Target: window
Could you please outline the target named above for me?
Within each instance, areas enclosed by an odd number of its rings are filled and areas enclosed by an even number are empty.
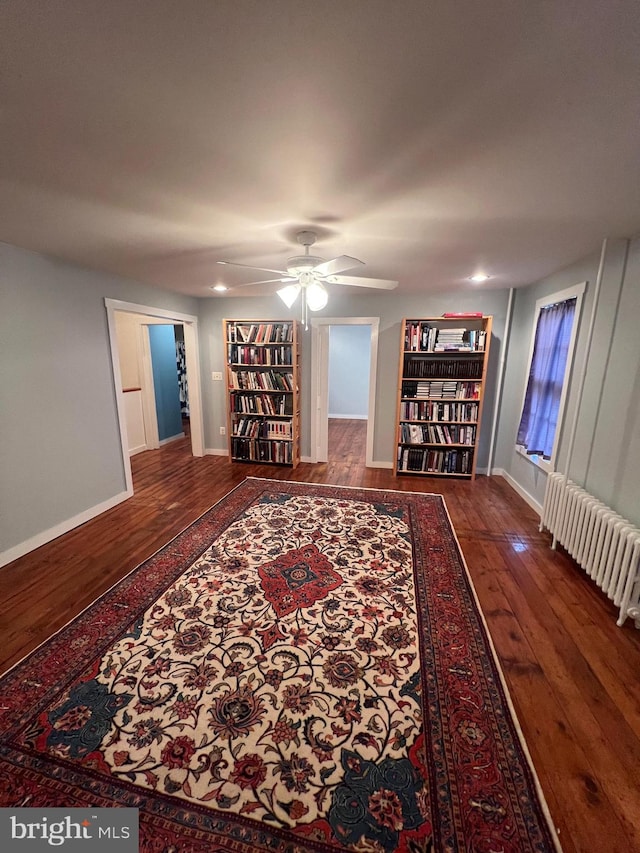
[[[518,450],[543,467],[553,468],[563,414],[567,383],[570,372],[582,297],[585,287],[584,283],[537,301],[534,322],[533,342],[530,356],[528,376],[521,418],[516,439]]]

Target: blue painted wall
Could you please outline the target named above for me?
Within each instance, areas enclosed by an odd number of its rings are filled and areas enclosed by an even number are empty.
[[[366,419],[368,415],[370,354],[371,346],[371,327],[367,325],[343,325],[337,324],[330,326],[329,343],[329,390],[328,409],[329,417],[337,416]]]
[[[181,415],[176,357],[175,333],[173,325],[149,325],[150,345],[159,437],[160,441],[183,433]]]

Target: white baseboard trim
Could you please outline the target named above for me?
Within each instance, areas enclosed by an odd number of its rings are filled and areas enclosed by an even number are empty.
[[[329,413],[327,417],[330,419],[353,419],[368,420],[368,415],[364,414],[335,414]]]
[[[133,448],[129,450],[129,455],[130,457],[139,453],[147,450],[148,449],[146,445],[145,443],[145,445],[141,445],[137,447]]]
[[[314,461],[310,456],[302,456],[301,454],[300,461],[300,462],[311,463],[315,462]]]
[[[499,468],[492,468],[491,474],[502,476],[509,484],[525,501],[539,516],[542,516],[543,506],[537,501],[525,490],[517,482],[506,470]]]
[[[5,551],[0,554],[0,567],[4,566],[11,562],[79,526],[126,500],[133,495],[133,490],[122,492],[103,502],[88,509],[83,512],[52,527]]]
[[[161,440],[159,441],[159,445],[162,446],[166,444],[181,438],[185,437],[185,432],[181,432],[177,434]]]
[[[224,456],[228,456],[228,449],[204,448],[204,455]]]

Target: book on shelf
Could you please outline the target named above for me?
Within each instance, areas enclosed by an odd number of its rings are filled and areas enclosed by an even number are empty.
[[[422,443],[423,439],[423,434],[422,430],[420,426],[412,423],[409,427],[409,442],[413,444],[417,444]]]
[[[458,319],[456,318],[465,319],[480,319],[484,316],[482,312],[446,312],[442,314],[442,318],[449,319]]]

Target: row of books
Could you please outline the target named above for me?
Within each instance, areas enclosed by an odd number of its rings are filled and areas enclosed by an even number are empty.
[[[277,323],[265,323],[249,324],[229,323],[227,327],[228,331],[228,343],[280,343],[293,342],[293,323],[275,322]]]
[[[232,389],[245,390],[261,390],[284,391],[291,392],[294,390],[293,381],[293,374],[289,373],[271,370],[265,371],[248,371],[232,370],[230,373],[230,381]]]
[[[475,441],[476,430],[475,426],[471,426],[448,424],[410,424],[402,423],[400,427],[400,442],[404,444],[456,444],[473,445]]]
[[[456,403],[429,401],[422,400],[420,401],[402,401],[400,407],[400,418],[404,420],[424,420],[446,422],[454,421],[477,422],[479,402],[460,402]]]
[[[459,379],[466,378],[470,379],[482,377],[483,369],[483,358],[452,358],[448,359],[417,357],[405,354],[403,368],[403,376],[410,378],[448,378]]]
[[[229,347],[229,363],[234,364],[292,366],[292,346],[281,346],[261,347],[232,344]]]
[[[293,416],[293,397],[289,394],[278,395],[233,393],[228,396],[231,414],[239,413],[243,414]]]
[[[484,350],[486,341],[486,334],[485,330],[468,329],[464,327],[446,327],[440,328],[424,321],[408,321],[405,327],[404,347],[406,351],[415,352],[437,352],[450,351],[471,352]]]
[[[401,472],[418,472],[460,474],[472,474],[473,462],[473,451],[464,449],[453,449],[443,450],[423,448],[411,448],[399,445],[398,449],[397,470]]]
[[[407,351],[425,351],[432,350],[436,339],[437,329],[426,322],[411,321],[406,323],[405,327],[404,348]]]
[[[231,443],[232,459],[240,461],[267,462],[281,464],[293,464],[293,446],[291,441],[267,440],[259,440],[237,437],[233,437]]]
[[[423,380],[419,381],[403,380],[401,390],[402,398],[464,400],[470,400],[479,399],[480,395],[481,383],[470,381],[455,381]]]
[[[233,436],[238,436],[252,438],[284,440],[291,440],[292,436],[292,422],[284,420],[273,420],[251,417],[239,417],[233,424],[232,431]]]

